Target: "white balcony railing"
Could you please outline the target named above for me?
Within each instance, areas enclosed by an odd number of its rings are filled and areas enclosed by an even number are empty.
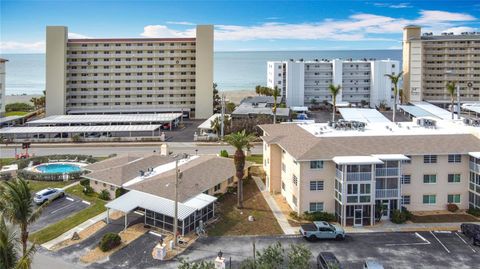
[[[370,181],[372,178],[372,173],[370,172],[347,172],[346,179],[348,181]]]
[[[480,164],[477,164],[473,162],[470,162],[469,165],[471,171],[478,173],[480,173]]]
[[[376,168],[376,175],[377,177],[382,176],[399,176],[400,172],[399,168]]]
[[[395,198],[399,197],[399,189],[377,189],[376,192],[376,198]]]

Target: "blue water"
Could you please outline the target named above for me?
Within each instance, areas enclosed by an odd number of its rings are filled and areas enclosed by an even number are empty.
[[[36,167],[36,169],[42,173],[69,173],[74,172],[81,171],[81,168],[79,166],[71,164],[44,164]]]
[[[321,59],[332,59],[339,58],[346,59],[350,58],[357,59],[369,58],[382,59],[389,59],[401,61],[402,57],[402,50],[354,50],[350,51],[267,51],[245,52],[215,52],[214,57],[214,80],[222,91],[241,90],[253,90],[256,85],[266,85],[267,67],[266,62],[270,60],[279,60],[298,59],[302,58],[306,60]],[[6,90],[6,95],[21,94],[41,94],[45,86],[45,54],[1,54],[0,58],[5,58],[9,60],[7,63]]]

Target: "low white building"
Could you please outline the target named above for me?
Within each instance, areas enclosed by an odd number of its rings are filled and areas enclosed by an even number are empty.
[[[282,97],[284,98],[288,106],[304,106],[311,103],[313,99],[318,102],[333,100],[331,94],[328,88],[330,84],[338,85],[342,86],[341,92],[337,97],[337,101],[345,101],[356,104],[366,103],[373,107],[377,107],[384,103],[389,107],[393,107],[393,86],[386,74],[399,74],[399,61],[391,60],[342,60],[338,59],[330,60],[320,60],[306,61],[302,60],[294,61],[293,59],[288,61],[271,61],[267,62],[267,86],[272,88],[276,86],[281,90]]]

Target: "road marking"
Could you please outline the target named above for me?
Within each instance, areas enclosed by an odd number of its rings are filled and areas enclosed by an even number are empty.
[[[431,230],[430,233],[441,245],[447,252],[448,253],[450,253],[450,251],[438,238]]]
[[[150,234],[157,236],[162,238],[163,236],[160,234],[153,231],[149,231]]]
[[[82,203],[89,205],[92,204],[90,202],[83,200],[82,199]]]
[[[404,246],[421,245],[430,245],[431,243],[426,239],[422,236],[416,232],[415,231],[415,236],[421,239],[424,242],[414,243],[402,243],[390,244],[386,244],[386,246]]]
[[[68,207],[70,207],[76,204],[72,203],[71,203],[67,205],[59,208],[50,212],[49,214],[53,214]]]
[[[434,233],[443,234],[450,234],[453,232],[449,231],[434,231]]]
[[[454,233],[456,234],[458,238],[460,238],[462,242],[466,244],[475,254],[476,252],[476,250],[472,248],[472,246],[465,241],[458,233]]]
[[[74,199],[69,197],[66,197],[66,200],[73,201],[74,201]]]

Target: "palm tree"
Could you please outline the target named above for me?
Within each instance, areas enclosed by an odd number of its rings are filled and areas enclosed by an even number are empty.
[[[251,147],[251,142],[256,138],[251,134],[247,134],[244,129],[243,131],[230,134],[225,137],[225,141],[231,145],[236,149],[234,156],[234,160],[236,172],[236,176],[238,180],[237,208],[243,208],[243,182],[245,163],[245,156],[244,149],[250,147]]]
[[[262,86],[258,85],[255,87],[255,91],[257,95],[261,95],[262,90]]]
[[[18,256],[17,249],[18,240],[16,237],[16,233],[6,225],[3,215],[0,215],[0,268],[11,269],[27,269],[31,268],[32,259],[36,249],[35,245],[31,246],[26,255],[19,258]]]
[[[33,196],[27,182],[23,178],[10,181],[5,181],[0,188],[0,211],[2,211],[6,219],[10,222],[19,226],[20,230],[20,238],[22,246],[22,256],[24,257],[28,256],[27,244],[29,235],[28,226],[33,223],[38,219],[45,204],[37,208],[34,207]]]
[[[330,92],[332,95],[333,106],[332,119],[333,123],[335,121],[336,105],[336,100],[337,96],[339,93],[341,89],[341,86],[339,85],[336,86],[332,84],[330,84],[329,87]]]
[[[451,111],[452,121],[454,118],[454,106],[456,86],[455,82],[448,82],[446,86],[447,91],[449,94],[451,98]]]
[[[276,121],[277,104],[277,99],[280,94],[280,91],[276,85],[272,91],[272,95],[274,99],[273,110],[273,122],[275,125]]]
[[[385,74],[385,76],[387,76],[394,85],[394,97],[393,112],[393,116],[392,121],[395,122],[396,109],[398,93],[398,84],[402,77],[403,73],[403,71],[396,75],[390,74]]]

